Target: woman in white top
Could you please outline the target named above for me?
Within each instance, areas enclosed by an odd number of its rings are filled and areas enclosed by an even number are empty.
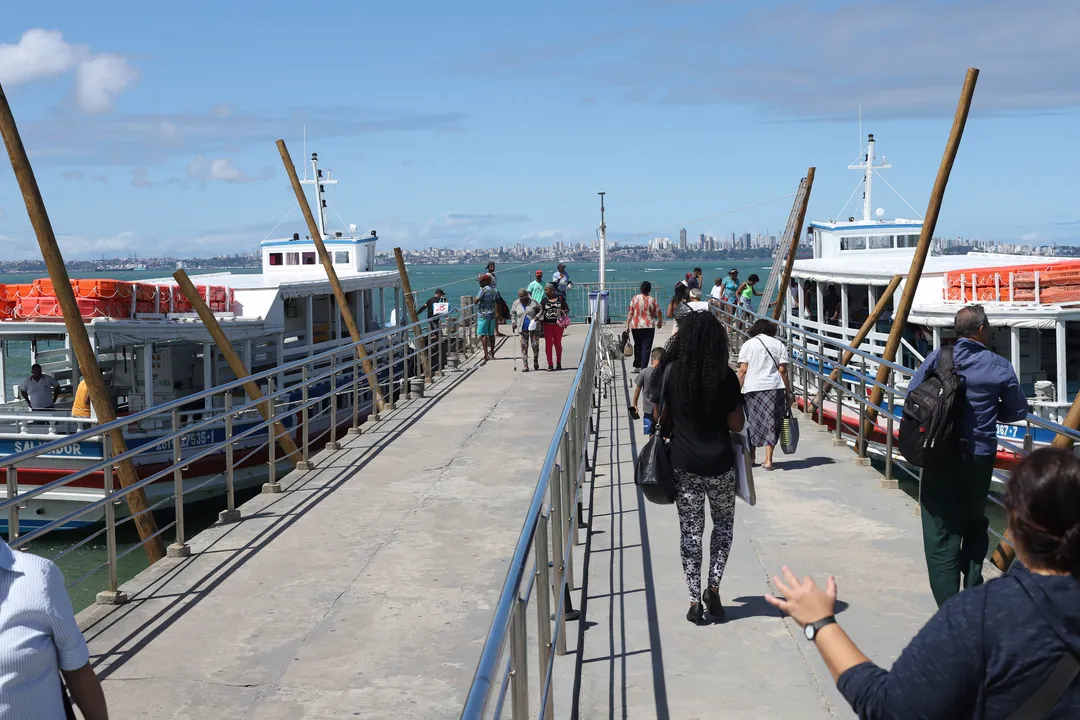
[[[776,325],[770,320],[760,319],[749,328],[749,336],[740,349],[738,375],[742,388],[747,418],[747,435],[749,444],[752,448],[765,447],[765,457],[762,467],[766,470],[773,470],[773,452],[779,438],[782,423],[789,405],[789,393],[790,383],[787,370],[790,359],[785,345],[776,338]]]

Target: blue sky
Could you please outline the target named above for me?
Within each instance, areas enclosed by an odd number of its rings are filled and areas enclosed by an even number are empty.
[[[47,4],[6,6],[0,37],[0,72],[67,258],[131,252],[185,256],[250,251],[295,204],[273,142],[283,137],[299,162],[305,122],[309,146],[343,183],[330,191],[330,203],[345,222],[378,230],[385,246],[479,246],[593,237],[598,219],[596,191],[607,191],[609,238],[614,240],[792,194],[810,164],[819,168],[809,213],[814,220],[836,216],[859,180],[847,167],[859,150],[857,107],[893,168],[885,176],[921,214],[926,205],[968,65],[983,70],[937,233],[1011,241],[1080,242],[1077,167],[1080,163],[1080,5],[1073,0],[944,0],[728,3],[687,0],[555,1],[539,4],[333,1],[307,6],[268,0],[255,6],[192,0],[180,7],[115,0],[107,6],[58,0]],[[17,188],[5,162],[0,168],[0,256],[7,259],[39,256]],[[791,204],[783,201],[687,226],[691,235],[781,229]],[[875,202],[889,217],[914,215],[883,183],[876,184]],[[275,235],[304,229],[296,210]]]

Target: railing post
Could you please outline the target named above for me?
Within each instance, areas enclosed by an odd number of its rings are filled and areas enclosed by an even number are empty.
[[[537,530],[534,539],[536,570],[537,623],[539,663],[538,679],[541,698],[545,687],[550,682],[545,709],[545,717],[549,720],[553,717],[553,676],[550,681],[547,674],[552,652],[551,623],[551,601],[550,568],[551,556],[549,552],[549,515],[542,510],[539,517]]]
[[[885,470],[884,477],[881,483],[883,488],[894,489],[898,489],[898,483],[893,476],[894,417],[895,397],[891,389],[891,374],[890,376],[888,398],[888,411],[886,425]]]
[[[297,463],[296,469],[304,471],[315,469],[310,460],[310,444],[309,421],[310,414],[308,405],[310,396],[309,387],[309,366],[306,362],[302,367],[301,384],[301,406],[300,411],[301,433],[301,461]]]
[[[574,526],[576,515],[572,490],[574,466],[569,439],[569,431],[564,427],[562,438],[562,444],[561,451],[563,467],[561,468],[560,487],[563,494],[563,515],[559,519],[560,524],[566,528],[566,542],[569,547],[577,544],[576,530]],[[568,555],[565,570],[567,588],[574,589],[573,554],[572,548]]]
[[[362,370],[361,364],[354,355],[352,362],[352,414],[351,425],[346,434],[352,436],[360,435],[361,431],[359,419],[359,407],[361,398],[360,385],[360,378]]]
[[[865,358],[860,356],[860,389],[859,406],[862,410],[857,419],[858,425],[858,437],[856,450],[857,456],[856,460],[857,464],[868,465],[869,462],[866,456],[867,445],[865,427],[866,424],[863,419],[866,415],[867,394],[866,393],[866,365]]]
[[[512,717],[516,720],[523,720],[528,717],[529,707],[527,639],[526,602],[516,596],[511,627],[511,683]]]
[[[118,568],[117,555],[115,502],[110,499],[105,506],[105,531],[107,552],[108,586],[107,590],[98,593],[96,597],[96,604],[105,605],[118,605],[126,603],[129,599],[126,593],[121,593],[118,589]],[[103,468],[103,488],[106,498],[110,498],[114,490],[114,479],[112,463]],[[102,460],[108,460],[112,457],[111,438],[109,434],[102,434]]]
[[[17,539],[20,535],[19,526],[19,512],[18,503],[16,502],[9,507],[8,512],[9,516],[8,523],[8,542],[10,543]],[[17,468],[13,466],[8,466],[6,471],[7,497],[9,500],[17,497],[18,491],[17,472]]]
[[[267,414],[269,418],[268,431],[268,481],[262,486],[262,494],[274,494],[282,492],[281,484],[277,481],[276,454],[276,417],[275,408],[276,404],[274,398],[275,388],[274,377],[267,377],[267,393],[266,397],[267,409]],[[286,427],[285,432],[290,432]]]
[[[836,409],[834,446],[838,446],[846,445],[846,441],[844,441],[842,436],[843,426],[843,383],[844,381],[842,368],[840,375],[835,386],[836,396]],[[824,406],[824,399],[822,403]]]
[[[227,509],[219,513],[219,522],[225,524],[240,521],[241,513],[235,506],[235,494],[234,490],[235,472],[234,445],[232,441],[234,427],[234,422],[232,410],[232,392],[227,390],[224,394],[225,431],[226,481],[226,489]]]
[[[563,533],[563,506],[562,485],[561,481],[562,469],[557,466],[553,466],[552,475],[549,479],[549,493],[552,510],[551,515],[553,521],[551,525],[552,534],[553,600],[554,605],[558,607],[564,582],[564,569],[563,560],[565,553],[565,547]],[[557,655],[566,655],[565,623],[560,618],[556,618],[556,627],[555,646]],[[569,608],[563,608],[565,613]]]
[[[175,542],[167,548],[167,556],[172,557],[190,557],[190,548],[186,542],[184,518],[182,451],[181,436],[177,434],[180,428],[179,410],[175,408],[172,412],[173,452],[173,471],[175,510],[176,518],[175,523],[176,535]]]
[[[395,381],[395,365],[396,347],[400,333],[395,331],[390,334],[389,339],[388,355],[389,359],[388,378],[388,385],[386,409],[393,410],[395,405],[394,389]]]
[[[341,446],[337,439],[337,401],[338,397],[337,388],[337,360],[336,355],[331,355],[330,362],[331,373],[330,374],[330,389],[329,393],[330,401],[330,417],[329,440],[326,446],[326,450],[335,451],[340,450]]]

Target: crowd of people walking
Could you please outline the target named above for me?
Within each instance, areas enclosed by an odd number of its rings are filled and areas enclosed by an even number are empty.
[[[989,349],[990,328],[986,313],[978,305],[961,308],[954,319],[955,342],[928,354],[906,389],[911,398],[927,382],[934,397],[953,374],[961,391],[948,411],[956,420],[940,439],[948,450],[921,468],[921,510],[924,550],[930,589],[940,608],[887,671],[863,654],[835,619],[837,590],[832,577],[824,588],[786,568],[772,581],[777,593],[765,598],[793,618],[819,650],[839,689],[860,718],[1080,718],[1080,535],[1080,458],[1071,450],[1044,448],[1031,453],[1012,471],[1005,494],[1005,508],[1017,560],[1001,579],[985,583],[982,570],[989,546],[986,504],[998,451],[997,424],[1023,420],[1029,405],[1010,362]],[[773,321],[754,315],[732,369],[727,328],[708,309],[748,310],[759,280],[755,274],[740,282],[737,271],[716,278],[707,304],[701,302],[700,275],[696,270],[678,284],[662,316],[646,282],[630,304],[626,322],[635,343],[631,416],[643,416],[645,433],[656,432],[668,442],[680,532],[679,548],[690,602],[686,620],[700,625],[725,619],[720,587],[731,546],[736,490],[732,434],[744,432],[751,453],[763,447],[762,469],[772,470],[783,423],[793,402],[791,359]],[[654,334],[666,317],[675,323],[665,347],[652,349]],[[709,554],[702,557],[707,502],[712,521]],[[741,334],[745,325],[729,317]]]

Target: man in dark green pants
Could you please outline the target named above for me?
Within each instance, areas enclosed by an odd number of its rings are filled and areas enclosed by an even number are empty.
[[[1028,405],[1011,364],[989,349],[990,327],[982,306],[972,305],[962,309],[956,314],[954,322],[957,339],[953,351],[954,370],[965,382],[964,426],[966,451],[949,461],[923,468],[920,496],[924,545],[931,589],[939,606],[960,591],[962,575],[965,589],[983,583],[982,564],[989,546],[985,508],[997,451],[996,424],[1022,420],[1027,415]],[[909,392],[922,382],[927,371],[935,367],[940,351],[935,349],[924,361],[910,383]]]

